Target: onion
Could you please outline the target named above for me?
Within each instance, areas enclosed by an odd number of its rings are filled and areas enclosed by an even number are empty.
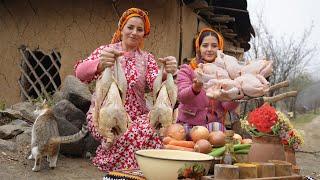
[[[234,133],[233,139],[234,139],[239,143],[241,143],[242,139],[241,135],[240,135],[236,133]]]
[[[252,142],[253,144],[252,139],[242,139],[241,143],[244,144],[252,144]]]
[[[210,152],[211,152],[212,148],[212,147],[209,141],[208,141],[204,139],[201,139],[197,141],[194,147],[195,152],[205,153],[206,154]]]
[[[175,123],[177,124],[173,124],[169,126],[165,132],[165,136],[167,136],[173,138],[177,140],[185,140],[186,136],[186,134],[184,128],[181,124]]]
[[[215,147],[220,147],[225,145],[225,134],[221,131],[214,131],[210,133],[208,139],[212,146]]]
[[[206,127],[200,126],[195,126],[191,129],[190,134],[190,136],[193,141],[196,142],[201,139],[203,139],[207,140],[209,135],[209,131]]]

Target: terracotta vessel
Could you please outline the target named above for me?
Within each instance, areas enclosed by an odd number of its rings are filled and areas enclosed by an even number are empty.
[[[266,136],[257,137],[253,137],[253,143],[250,149],[248,156],[248,161],[251,162],[268,162],[268,160],[281,160],[285,161],[286,159],[285,153],[283,145],[282,145],[279,137],[278,136],[264,135]]]
[[[294,148],[289,147],[288,145],[284,145],[284,146],[286,161],[292,163],[290,164],[296,165],[296,161],[295,152],[293,149]]]

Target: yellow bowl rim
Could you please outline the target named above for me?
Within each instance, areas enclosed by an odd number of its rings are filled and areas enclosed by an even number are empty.
[[[193,162],[201,162],[212,161],[215,159],[211,156],[206,154],[200,153],[199,154],[207,155],[210,159],[202,160],[197,160],[183,159],[167,158],[157,157],[153,157],[141,154],[139,153],[143,151],[144,151],[148,150],[146,151],[152,150],[150,151],[154,150],[171,151],[181,152],[194,153],[198,153],[196,152],[191,152],[179,150],[175,150],[161,149],[145,149],[141,150],[135,151],[135,155],[148,158],[154,159],[167,160],[172,161],[176,161]]]

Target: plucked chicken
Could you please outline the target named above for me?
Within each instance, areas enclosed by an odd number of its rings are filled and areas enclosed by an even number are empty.
[[[213,63],[209,63],[203,64],[201,62],[195,70],[194,69],[197,79],[202,82],[205,83],[212,79],[228,79],[230,78],[227,71],[224,69],[220,67]]]
[[[150,122],[153,127],[157,130],[159,131],[160,136],[163,136],[164,130],[168,127],[173,123],[174,119],[173,109],[175,104],[177,100],[177,87],[175,83],[174,82],[172,74],[170,73],[167,74],[167,79],[163,83],[159,80],[162,80],[163,69],[164,69],[162,64],[159,74],[154,83],[154,92],[153,96],[156,97],[155,102],[150,112],[149,111]]]
[[[124,102],[127,86],[127,82],[125,78],[125,75],[120,65],[119,60],[117,60],[113,75],[111,68],[106,68],[103,73],[101,79],[98,80],[96,86],[96,94],[95,107],[93,117],[94,126],[95,126],[100,134],[107,139],[107,146],[110,146],[113,142],[115,137],[120,135],[124,133],[127,129],[130,124],[130,118],[125,109],[123,104]],[[120,93],[122,96],[121,98]]]
[[[240,84],[236,81],[229,79],[213,79],[208,82],[209,83],[204,84],[204,88],[206,89],[206,95],[211,98],[213,98],[222,101],[230,101],[235,99],[239,99],[243,98],[244,95],[241,89],[241,88]]]
[[[269,83],[263,76],[259,74],[255,75],[250,73],[246,73],[235,79],[235,81],[239,83],[244,94],[251,97],[257,97],[265,95],[269,90]]]
[[[269,77],[272,73],[273,69],[273,61],[262,60],[258,60],[256,61],[252,61],[247,64],[248,65],[243,66],[241,70],[241,74],[249,73],[254,74],[259,74],[265,77]]]

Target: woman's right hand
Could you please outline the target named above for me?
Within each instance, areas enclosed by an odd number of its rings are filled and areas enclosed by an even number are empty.
[[[203,86],[203,83],[195,78],[193,81],[193,83],[192,87],[193,91],[196,91],[194,92],[199,93],[201,90]]]
[[[106,48],[101,50],[100,57],[99,55],[99,60],[98,69],[97,69],[99,73],[103,71],[105,68],[112,67],[114,65],[116,58],[120,57],[119,56],[123,55],[124,52],[123,51],[119,51],[113,48],[108,47]]]

